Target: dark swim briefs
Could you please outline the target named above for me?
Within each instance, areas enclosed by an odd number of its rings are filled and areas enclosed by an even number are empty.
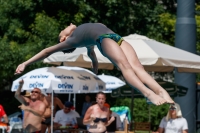
[[[44,119],[46,120],[41,122],[43,123],[41,124],[50,125],[51,125],[51,117],[49,117]]]
[[[113,33],[109,33],[111,34],[104,34],[100,35],[96,41],[98,44],[99,45],[97,45],[100,51],[102,52],[101,45],[103,39],[105,38],[109,38],[113,40],[120,46],[123,40],[124,40],[120,35]]]

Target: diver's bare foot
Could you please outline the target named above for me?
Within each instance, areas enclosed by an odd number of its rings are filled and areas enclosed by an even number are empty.
[[[167,92],[166,90],[161,90],[163,91],[160,91],[158,95],[163,98],[168,102],[166,103],[174,104],[175,103],[171,98]]]
[[[167,102],[166,100],[153,92],[150,92],[147,96],[147,97],[153,104],[157,105],[161,105]]]

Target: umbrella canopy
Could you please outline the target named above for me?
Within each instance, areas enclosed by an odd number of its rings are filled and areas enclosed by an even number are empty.
[[[107,93],[111,93],[113,89],[115,89],[123,86],[127,84],[118,78],[110,75],[106,75],[102,74],[103,75],[98,75],[99,78],[106,83],[106,90],[103,92]]]
[[[93,91],[96,92],[100,90],[104,90],[107,88],[105,87],[106,85],[105,81],[104,81],[95,74],[92,72],[86,69],[78,67],[61,66],[60,66],[58,67],[56,68],[58,68],[72,71],[79,74],[83,77],[86,79],[84,80],[86,80],[93,83],[97,83],[98,85],[98,87],[99,89],[91,91],[92,93]]]
[[[42,62],[51,64],[60,65],[62,63],[64,63],[65,66],[74,66],[87,68],[91,68],[91,60],[88,56],[87,54],[87,50],[84,46],[83,48],[76,48],[76,49],[73,53],[69,53],[65,54],[62,52],[58,52],[54,53],[48,57],[44,59],[44,61]],[[112,63],[107,58],[102,55],[96,46],[95,46],[94,50],[96,54],[97,59],[99,64],[98,67],[100,69],[105,69],[112,70],[114,67]]]
[[[137,56],[138,56],[141,63],[145,68],[145,70],[150,71],[165,72],[169,72],[174,70],[175,66],[179,72],[200,72],[200,56],[194,54],[168,45],[162,43],[148,38],[144,36],[134,34],[124,37],[123,37],[126,41],[130,43],[133,48],[135,49]]]
[[[162,43],[137,34],[131,34],[131,35],[123,37],[126,41],[130,43],[133,48],[134,48],[139,59],[141,63],[147,71],[165,72],[169,72],[174,70],[174,68],[177,68],[179,72],[200,72],[200,56],[194,54]],[[63,54],[62,52],[58,52],[53,54],[44,60],[45,63],[56,64],[60,65],[63,61],[65,65],[72,66],[77,66],[89,68],[91,67],[91,61],[89,57],[87,55],[87,49],[85,48],[77,48],[73,53],[67,54]],[[94,48],[99,64],[99,69],[112,69],[113,67],[112,63],[105,57],[100,53],[97,47]]]
[[[114,90],[112,90],[111,97],[121,97],[126,96],[131,97],[132,95],[132,91],[135,91],[133,92],[134,94],[134,98],[143,98],[144,97],[142,93],[135,88],[131,88],[129,85],[125,85],[125,86],[118,88]]]
[[[175,97],[179,96],[177,97],[185,96],[187,94],[188,88],[178,85],[177,84],[165,81],[164,81],[161,79],[156,79],[157,82],[168,92],[171,97]],[[124,86],[120,88],[113,90],[112,91],[111,95],[112,97],[127,96],[132,96],[132,88],[130,86],[126,85],[127,86]],[[140,98],[144,97],[140,91],[135,88],[134,89],[134,98]]]
[[[47,92],[52,92],[52,90],[55,90],[56,93],[78,93],[82,92],[87,93],[91,91],[97,90],[101,91],[105,89],[105,84],[100,87],[99,88],[98,82],[91,82],[87,80],[81,75],[80,74],[73,71],[63,69],[52,67],[44,67],[46,68],[41,68],[33,70],[27,73],[19,78],[13,82],[11,90],[15,92],[19,85],[19,81],[22,79],[24,80],[24,84],[22,90],[30,90],[36,87],[47,90]]]

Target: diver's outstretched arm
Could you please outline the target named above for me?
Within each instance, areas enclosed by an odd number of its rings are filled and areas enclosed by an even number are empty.
[[[24,62],[18,66],[15,72],[15,74],[20,74],[24,71],[25,67],[33,63],[41,60],[47,57],[53,53],[59,51],[63,50],[64,49],[69,49],[74,47],[71,46],[66,44],[66,42],[62,42],[58,44],[44,49],[34,56],[28,60]]]

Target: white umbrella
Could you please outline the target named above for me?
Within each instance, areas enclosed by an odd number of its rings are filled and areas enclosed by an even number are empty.
[[[86,78],[84,79],[90,82],[97,83],[98,87],[98,89],[94,91],[101,91],[105,90],[105,87],[106,83],[95,74],[92,72],[86,69],[78,67],[61,66],[60,66],[56,68],[59,68],[69,70],[79,74],[83,77]]]
[[[200,56],[194,54],[165,44],[148,38],[148,37],[143,36],[136,34],[132,34],[130,35],[122,38],[130,43],[133,48],[134,48],[141,63],[147,71],[168,72],[173,71],[175,67],[176,68],[177,68],[179,72],[200,72]],[[70,54],[64,54],[60,52],[53,54],[44,60],[45,63],[59,63],[64,62],[64,64],[71,66],[79,66],[89,68],[91,67],[91,61],[87,55],[87,53],[86,48],[79,48],[74,53]],[[99,69],[111,69],[114,67],[113,66],[109,60],[101,54],[97,48],[96,46],[95,49],[96,54],[99,64]]]
[[[80,92],[88,93],[92,91],[101,91],[105,89],[105,83],[100,81],[94,80],[92,82],[85,77],[75,71],[65,69],[61,68],[51,67],[44,67],[46,68],[41,68],[33,70],[27,73],[16,80],[14,81],[11,90],[15,92],[19,85],[19,81],[22,79],[24,80],[24,84],[22,90],[30,90],[36,87],[37,87],[47,92],[54,92],[52,91],[53,89],[55,93],[82,93]],[[53,109],[51,112],[51,125],[53,125]],[[53,107],[53,93],[52,94],[52,109]],[[53,126],[51,126],[51,132],[53,132]],[[88,72],[90,75],[91,73]],[[92,76],[95,77],[95,75]]]
[[[19,81],[22,79],[24,80],[24,84],[22,90],[30,90],[36,87],[47,90],[47,91],[51,92],[51,90],[55,90],[56,93],[79,93],[81,92],[88,93],[91,91],[95,90],[99,90],[99,87],[98,82],[90,82],[84,78],[84,77],[77,73],[69,70],[52,67],[44,67],[46,68],[41,68],[33,70],[27,73],[19,78],[13,82],[12,88],[11,90],[15,92],[19,85]],[[102,84],[100,89],[101,91],[105,89],[105,85]]]
[[[129,42],[134,49],[135,49],[137,56],[138,56],[140,61],[147,71],[148,71],[169,72],[174,70],[174,66],[175,67],[177,68],[179,72],[200,72],[200,56],[194,54],[165,44],[148,38],[147,37],[135,34],[133,34],[122,38],[124,38],[127,42]]]
[[[127,84],[118,78],[110,75],[106,75],[102,74],[103,75],[98,75],[98,77],[106,83],[106,90],[103,92],[107,93],[111,93],[113,89],[116,89],[125,85]]]
[[[99,79],[97,75],[90,71],[86,69],[78,67],[61,66],[60,66],[56,68],[59,68],[64,69],[76,72],[77,73],[78,73],[85,78],[85,80],[89,81],[90,82],[94,82],[98,84],[98,89],[94,89],[89,92],[92,93],[97,93],[97,92],[105,90],[105,83],[100,79]],[[69,95],[69,97],[68,101],[70,101],[71,95]],[[75,100],[76,100],[74,97],[74,107],[76,102]],[[76,97],[75,93],[74,96],[75,97]]]
[[[59,65],[63,62],[65,66],[74,66],[87,68],[91,68],[91,60],[88,56],[87,54],[87,50],[84,46],[83,48],[76,48],[76,50],[74,52],[65,54],[62,52],[58,52],[54,53],[48,57],[44,59],[43,63],[48,63],[52,64]],[[114,68],[113,64],[107,58],[102,55],[96,46],[95,46],[94,50],[96,54],[98,62],[99,62],[99,69],[108,69],[110,70]]]
[[[99,79],[97,75],[90,71],[86,69],[78,67],[61,66],[57,67],[57,68],[69,70],[75,72],[79,74],[83,77],[89,82],[97,83],[98,89],[94,89],[89,92],[90,93],[96,93],[100,91],[103,91],[104,93],[105,87],[105,83],[100,79]],[[74,101],[74,108],[75,106],[76,100],[75,96],[76,98],[76,94],[74,92],[74,98],[73,103]],[[68,100],[69,102],[71,98],[71,94],[69,94]]]

